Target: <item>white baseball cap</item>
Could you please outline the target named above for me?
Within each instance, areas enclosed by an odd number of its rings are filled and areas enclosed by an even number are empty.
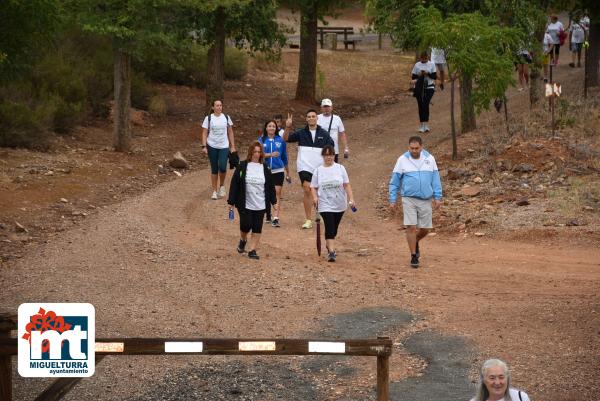
[[[321,106],[332,106],[332,102],[331,99],[326,98],[321,101]]]

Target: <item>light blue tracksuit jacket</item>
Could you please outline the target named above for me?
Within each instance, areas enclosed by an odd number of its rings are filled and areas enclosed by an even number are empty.
[[[433,198],[439,201],[442,197],[442,189],[439,171],[434,157],[425,150],[421,150],[420,160],[413,159],[408,151],[399,157],[394,168],[389,185],[389,199],[390,203],[396,203],[397,199],[397,195],[400,190],[401,197],[412,197],[426,200]]]

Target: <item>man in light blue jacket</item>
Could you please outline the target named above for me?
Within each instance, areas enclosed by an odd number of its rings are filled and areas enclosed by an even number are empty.
[[[414,268],[418,268],[420,254],[419,241],[425,237],[432,227],[432,209],[441,207],[442,200],[442,189],[439,171],[434,157],[423,149],[421,136],[414,136],[409,139],[408,151],[399,157],[394,168],[389,185],[389,200],[391,209],[395,211],[398,191],[402,198],[402,202],[407,241],[411,254],[411,260],[410,265]]]

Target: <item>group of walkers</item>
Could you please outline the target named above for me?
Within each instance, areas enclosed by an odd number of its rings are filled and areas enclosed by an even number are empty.
[[[568,65],[572,68],[581,68],[581,56],[584,45],[587,41],[590,21],[588,16],[577,12],[570,20],[567,28],[560,22],[557,15],[551,15],[550,20],[546,27],[542,45],[542,52],[543,78],[544,82],[548,82],[551,78],[549,72],[550,67],[557,67],[559,63],[560,54],[562,46],[568,43],[571,54],[571,61]],[[520,69],[519,77],[522,90],[528,82],[528,74],[526,69],[522,74]],[[528,57],[518,66],[522,69],[533,62],[530,51],[524,50]]]
[[[293,119],[289,113],[283,128],[281,114],[266,122],[259,137],[249,145],[245,160],[239,162],[236,151],[232,119],[223,112],[222,102],[218,100],[213,103],[213,113],[205,117],[202,127],[202,149],[208,155],[211,167],[212,200],[227,196],[225,185],[227,161],[235,170],[231,179],[227,201],[232,219],[236,208],[239,216],[240,236],[237,251],[248,255],[252,259],[260,259],[257,250],[264,222],[268,222],[274,227],[280,227],[282,190],[284,181],[291,183],[287,143],[298,143],[296,167],[303,194],[304,223],[300,226],[305,230],[313,229],[313,209],[320,215],[324,225],[328,261],[335,262],[337,258],[335,241],[342,218],[348,207],[355,211],[356,205],[347,169],[338,161],[341,152],[344,158],[350,157],[346,132],[341,118],[333,113],[333,105],[331,99],[323,99],[321,103],[321,114],[310,108],[305,115],[306,126],[293,131]],[[432,227],[432,208],[440,207],[442,195],[440,176],[434,157],[423,149],[422,137],[414,136],[409,139],[408,151],[399,157],[393,170],[389,188],[390,209],[395,210],[397,198],[401,194],[404,213],[404,224],[407,228],[407,240],[411,255],[410,265],[415,268],[419,267],[420,242]]]
[[[333,113],[333,103],[329,98],[321,101],[321,115],[314,109],[306,111],[306,126],[292,131],[293,121],[290,114],[282,127],[282,116],[278,115],[265,123],[261,134],[249,147],[244,161],[238,162],[232,120],[223,111],[222,101],[216,100],[213,104],[212,113],[205,117],[202,126],[202,149],[208,156],[211,167],[212,200],[227,197],[225,186],[227,161],[236,166],[231,181],[227,201],[232,216],[235,207],[238,211],[240,224],[240,238],[237,249],[239,253],[246,253],[250,259],[259,259],[257,248],[265,221],[276,227],[281,227],[281,200],[284,181],[291,183],[287,143],[298,143],[297,172],[303,192],[304,222],[301,227],[307,230],[313,227],[312,215],[314,207],[323,219],[328,261],[335,262],[337,255],[334,243],[342,217],[348,206],[353,207],[355,203],[346,168],[339,163],[340,150],[345,158],[349,157],[348,141],[342,119]]]

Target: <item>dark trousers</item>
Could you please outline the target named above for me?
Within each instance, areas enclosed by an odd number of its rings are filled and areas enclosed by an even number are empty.
[[[343,216],[344,212],[321,212],[320,214],[322,218],[325,228],[325,239],[335,239],[337,235],[339,225]]]
[[[265,211],[264,209],[259,211],[244,209],[243,211],[239,210],[240,220],[240,232],[247,233],[251,231],[256,234],[260,234],[262,232],[263,222]]]
[[[416,96],[417,104],[418,102],[418,107],[420,122],[429,122],[429,108],[430,102],[434,94],[434,89],[426,89],[423,94],[423,96]]]

